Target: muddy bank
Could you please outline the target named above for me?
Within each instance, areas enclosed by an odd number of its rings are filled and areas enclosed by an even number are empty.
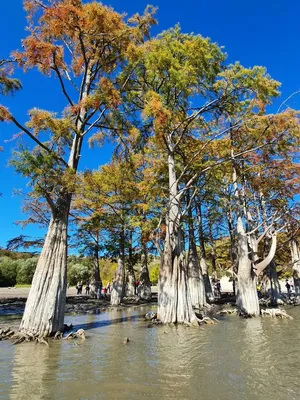
[[[65,314],[97,314],[105,311],[111,307],[109,298],[100,300],[89,298],[86,296],[68,296],[66,300],[66,305]],[[23,297],[17,298],[0,299],[0,316],[18,315],[22,315],[24,311],[25,305],[27,299]],[[154,295],[151,302],[140,301],[136,302],[127,302],[119,306],[118,308],[123,308],[148,304],[156,304],[158,298]]]

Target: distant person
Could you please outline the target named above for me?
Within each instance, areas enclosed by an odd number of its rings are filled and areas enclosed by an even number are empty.
[[[87,295],[89,295],[90,289],[89,283],[86,284],[85,293]]]
[[[288,281],[287,279],[286,281],[286,285],[285,286],[287,290],[288,295],[290,298],[291,290],[291,286]]]
[[[107,293],[111,294],[110,293],[111,291],[111,287],[110,282],[108,282],[107,287]]]
[[[78,281],[78,293],[77,294],[81,295],[82,294],[82,290],[83,284],[81,280],[79,283]]]
[[[107,297],[107,287],[104,287],[103,289],[103,293],[105,300]]]

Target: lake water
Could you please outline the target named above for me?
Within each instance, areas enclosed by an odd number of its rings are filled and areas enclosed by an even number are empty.
[[[244,319],[233,316],[222,318],[219,324],[197,328],[162,326],[152,326],[142,318],[150,307],[139,308],[119,311],[114,310],[95,315],[66,316],[66,322],[86,330],[87,337],[86,341],[75,340],[51,341],[50,347],[30,343],[14,346],[6,341],[0,343],[0,399],[32,400],[51,399],[155,399],[256,400],[277,400],[300,399],[300,307],[287,309],[290,315],[294,316],[294,320],[279,320],[266,318]],[[131,339],[128,344],[123,344],[125,336]],[[7,321],[6,317],[0,320],[0,325]]]

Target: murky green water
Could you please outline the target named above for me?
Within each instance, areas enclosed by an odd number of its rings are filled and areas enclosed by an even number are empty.
[[[7,342],[0,342],[0,399],[36,400],[45,399],[173,399],[237,400],[248,399],[279,400],[300,399],[300,354],[299,350],[300,336],[300,307],[288,311],[295,319],[291,321],[267,319],[254,319],[244,320],[237,317],[226,317],[217,325],[197,329],[182,327],[167,327],[155,326],[148,329],[148,323],[138,316],[143,315],[149,309],[145,308],[109,312],[98,315],[68,316],[66,322],[85,328],[88,338],[83,342],[65,341],[52,342],[49,349],[41,345],[27,344],[13,346]],[[130,337],[130,342],[126,345],[122,344],[125,337]]]

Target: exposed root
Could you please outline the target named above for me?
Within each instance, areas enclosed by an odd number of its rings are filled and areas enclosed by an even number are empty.
[[[261,315],[263,316],[267,316],[280,318],[285,319],[293,319],[293,317],[287,314],[285,310],[277,308],[272,308],[274,309],[261,309]]]
[[[217,315],[237,315],[238,313],[237,309],[226,309],[222,310],[221,309],[218,313],[217,311]]]
[[[58,340],[63,338],[63,333],[59,331],[57,331],[54,336],[53,338],[54,340]]]
[[[14,331],[11,330],[9,326],[8,328],[4,329],[0,329],[0,341],[3,340],[7,340],[11,338],[14,334]]]
[[[64,339],[66,340],[73,339],[82,339],[82,340],[86,339],[85,332],[83,329],[80,329],[75,332],[72,332],[67,335]]]
[[[24,342],[34,342],[45,345],[49,346],[48,341],[44,338],[37,335],[39,334],[25,333],[20,332],[11,337],[14,341],[13,343],[14,345],[23,343]]]
[[[215,318],[211,318],[206,316],[205,315],[202,319],[197,317],[197,321],[199,325],[206,324],[211,325],[213,325],[220,322]]]

